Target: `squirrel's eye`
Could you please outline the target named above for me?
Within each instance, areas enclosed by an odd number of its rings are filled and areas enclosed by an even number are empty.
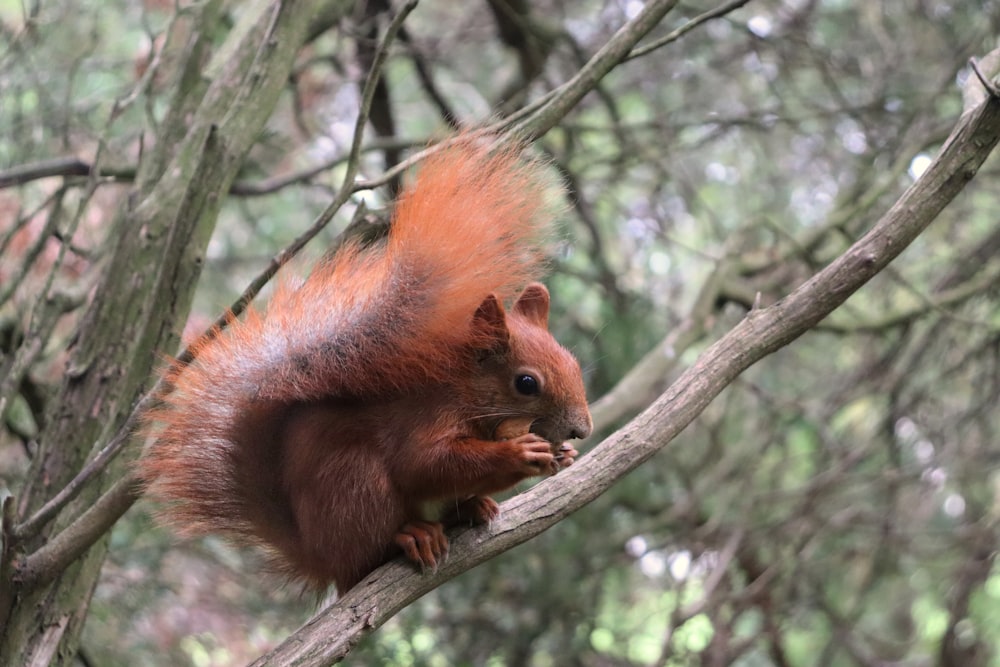
[[[534,376],[526,374],[522,374],[515,378],[515,389],[520,393],[524,395],[536,395],[540,392],[538,380]]]

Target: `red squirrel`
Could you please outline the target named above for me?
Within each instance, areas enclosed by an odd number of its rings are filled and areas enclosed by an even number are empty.
[[[550,217],[549,190],[537,164],[521,160],[516,151],[494,153],[468,139],[429,157],[395,206],[388,238],[371,248],[349,241],[298,285],[280,284],[264,313],[254,309],[194,348],[194,362],[166,370],[172,390],[147,418],[155,440],[137,466],[148,493],[161,503],[163,518],[183,535],[221,532],[241,543],[264,547],[273,566],[290,579],[320,591],[333,583],[341,594],[400,551],[423,568],[437,568],[448,547],[441,522],[485,523],[500,511],[490,496],[532,476],[549,475],[572,463],[577,451],[564,441],[588,436],[592,427],[579,363],[548,332],[549,292],[535,280],[543,264],[542,239]]]

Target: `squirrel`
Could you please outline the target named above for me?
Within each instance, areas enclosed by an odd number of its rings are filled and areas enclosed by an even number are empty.
[[[579,454],[566,440],[588,437],[592,428],[580,365],[548,332],[549,292],[536,280],[544,262],[543,239],[551,215],[550,194],[538,163],[522,160],[518,149],[491,152],[484,144],[462,139],[429,157],[395,204],[388,236],[370,248],[351,241],[323,260],[298,285],[282,280],[264,312],[252,308],[192,346],[194,360],[187,366],[174,364],[165,371],[170,391],[145,419],[153,443],[139,460],[137,473],[147,493],[159,503],[161,520],[185,536],[222,532],[236,542],[263,548],[272,567],[289,580],[320,592],[333,584],[341,595],[399,552],[424,569],[435,569],[448,553],[444,525],[486,523],[498,516],[499,506],[489,496],[531,477],[555,474]]]

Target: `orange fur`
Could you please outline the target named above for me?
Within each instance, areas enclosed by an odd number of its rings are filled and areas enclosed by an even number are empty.
[[[195,359],[187,368],[168,371],[173,390],[148,418],[157,440],[140,462],[139,471],[151,495],[163,503],[164,518],[184,534],[222,531],[239,541],[264,547],[279,570],[316,588],[333,583],[343,592],[400,547],[409,557],[427,567],[447,542],[424,514],[426,501],[445,501],[466,512],[462,519],[487,520],[496,504],[476,496],[506,488],[531,475],[559,469],[549,443],[587,434],[591,426],[578,364],[547,332],[548,293],[539,284],[529,287],[508,312],[503,306],[540,273],[550,208],[538,165],[521,161],[515,152],[488,153],[485,146],[466,140],[425,160],[414,183],[398,201],[388,239],[379,248],[363,249],[349,243],[298,286],[280,285],[264,313],[253,309],[210,340],[194,347]],[[514,376],[525,368],[540,376],[550,391],[526,398],[512,389]],[[508,440],[495,438],[497,424],[511,418],[536,420],[536,432]]]

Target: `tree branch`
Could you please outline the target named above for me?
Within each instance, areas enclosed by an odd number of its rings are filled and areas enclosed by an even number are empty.
[[[693,18],[675,30],[649,44],[631,51],[625,59],[630,60],[648,55],[649,53],[675,41],[706,22],[726,15],[747,4],[751,0],[731,0],[725,4],[707,11]]]
[[[907,247],[974,176],[1000,138],[1000,101],[992,97],[964,114],[932,164],[866,235],[820,272],[776,304],[753,311],[729,333],[709,348],[653,405],[566,470],[502,504],[502,516],[490,526],[464,530],[451,538],[451,558],[437,573],[421,576],[398,560],[380,568],[254,664],[313,665],[327,664],[342,659],[360,638],[372,632],[409,603],[453,577],[541,533],[571,513],[590,502],[673,440],[734,378],[757,361],[796,339],[833,311]]]
[[[645,4],[640,12],[620,29],[614,35],[574,77],[558,88],[546,103],[528,118],[516,126],[515,135],[533,138],[540,137],[554,127],[588,93],[602,80],[605,75],[626,59],[637,43],[651,30],[678,4],[678,0],[652,0]]]
[[[487,135],[507,135],[508,141],[527,142],[542,136],[558,123],[588,93],[612,70],[625,59],[635,45],[659,23],[665,15],[677,5],[678,0],[650,0],[634,18],[620,28],[610,40],[580,69],[574,77],[558,88],[507,117],[477,131]],[[379,178],[355,184],[355,191],[375,188],[391,181],[432,153],[450,144],[447,140],[412,155],[384,173]]]

